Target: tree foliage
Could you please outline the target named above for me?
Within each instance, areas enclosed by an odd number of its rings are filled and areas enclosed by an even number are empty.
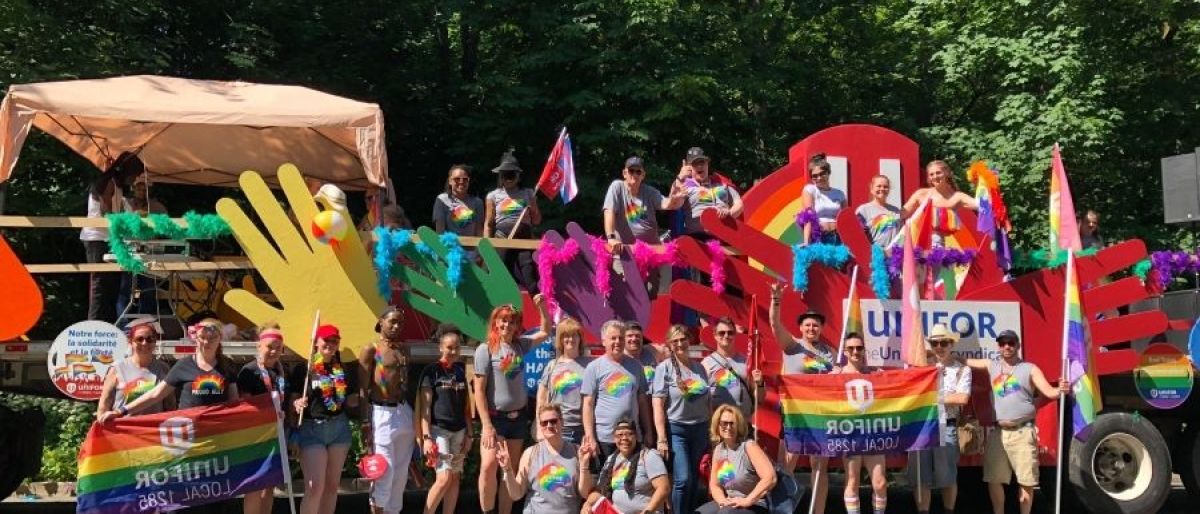
[[[1162,221],[1158,159],[1200,146],[1200,130],[1193,126],[1200,98],[1200,6],[1184,0],[1068,0],[1057,2],[978,0],[749,0],[741,3],[646,0],[560,2],[459,0],[402,2],[329,0],[171,2],[160,0],[99,0],[85,4],[44,0],[0,0],[0,84],[145,73],[298,84],[382,105],[386,116],[390,167],[401,203],[416,223],[428,222],[431,203],[451,163],[472,163],[477,195],[493,187],[490,171],[504,150],[513,146],[533,182],[561,124],[571,128],[582,192],[569,217],[596,231],[601,193],[629,154],[641,154],[650,164],[650,182],[666,182],[688,146],[698,145],[714,156],[714,167],[745,184],[782,166],[790,145],[821,128],[844,122],[869,122],[897,129],[922,143],[923,159],[944,158],[961,171],[974,159],[986,159],[1000,170],[1022,247],[1043,245],[1050,146],[1061,143],[1079,207],[1101,210],[1110,239],[1139,235],[1154,249],[1196,242]],[[84,183],[93,170],[49,138],[32,137],[7,193],[5,211],[26,214],[82,214]],[[72,232],[27,231],[15,237],[18,251],[27,262],[82,260]],[[42,278],[44,284],[62,312],[80,313],[83,284],[76,278]],[[182,190],[161,193],[173,210],[209,209],[218,193]],[[561,228],[569,216],[557,205],[547,208],[547,228]]]

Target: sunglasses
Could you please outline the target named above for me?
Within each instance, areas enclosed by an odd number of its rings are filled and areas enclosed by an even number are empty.
[[[159,338],[156,336],[139,336],[132,339],[135,342],[156,342]]]
[[[736,425],[736,421],[719,421],[718,426],[723,429],[733,429]]]
[[[723,337],[727,336],[731,336],[735,334],[735,331],[731,330],[720,330],[715,332],[716,335],[719,336]]]
[[[997,345],[1001,347],[1008,346],[1016,347],[1019,344],[1015,341],[1008,340],[1004,340],[1002,341],[998,340]]]
[[[953,345],[953,341],[947,340],[932,340],[928,343],[930,343],[931,347],[949,347]]]
[[[815,178],[828,177],[832,173],[828,172],[819,172],[821,173],[816,173],[812,174],[812,177]]]
[[[640,175],[645,173],[645,170],[642,168],[627,168],[627,171],[632,174],[636,175]]]
[[[862,352],[866,350],[864,346],[846,346],[844,350],[848,353]]]
[[[539,422],[540,426],[548,428],[557,426],[560,421],[559,418],[551,418],[547,419],[544,419]]]

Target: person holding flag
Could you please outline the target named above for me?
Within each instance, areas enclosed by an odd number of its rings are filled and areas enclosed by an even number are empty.
[[[498,175],[498,186],[486,195],[483,237],[514,238],[528,239],[533,237],[533,226],[541,223],[541,217],[534,191],[520,186],[521,168],[511,149],[502,156],[500,164],[492,171]],[[532,250],[500,250],[506,266],[521,286],[532,293],[537,291],[537,283]]]
[[[954,514],[957,497],[957,473],[959,457],[959,447],[957,421],[962,409],[969,401],[972,382],[972,372],[961,360],[952,353],[952,348],[960,337],[939,322],[931,328],[927,341],[936,359],[935,365],[940,371],[940,386],[939,416],[944,422],[941,445],[931,449],[915,451],[909,454],[907,471],[910,483],[916,484],[915,493],[918,513],[927,514],[930,510],[931,490],[935,488],[942,490],[943,511],[948,514]]]
[[[748,420],[754,413],[755,398],[761,401],[766,391],[763,387],[763,375],[761,369],[756,369],[752,372],[747,369],[746,355],[737,351],[733,346],[734,337],[737,333],[737,327],[733,324],[733,320],[722,316],[713,325],[713,338],[717,340],[717,351],[711,353],[699,363],[708,374],[708,382],[713,388],[713,409],[722,405],[734,405]]]
[[[1000,354],[1000,360],[982,359],[967,359],[967,365],[974,369],[987,370],[991,385],[994,414],[997,424],[987,429],[983,476],[988,485],[993,512],[999,514],[1004,513],[1004,489],[1015,472],[1020,489],[1019,502],[1021,514],[1029,514],[1032,508],[1033,490],[1038,484],[1039,469],[1037,429],[1034,423],[1037,409],[1035,402],[1039,395],[1053,402],[1069,390],[1069,381],[1061,380],[1058,388],[1050,384],[1038,366],[1019,357],[1020,339],[1013,330],[1003,330],[996,339]]]
[[[801,330],[801,338],[794,338],[783,325],[780,313],[783,285],[777,283],[771,285],[771,303],[769,311],[769,320],[775,336],[783,351],[782,374],[829,373],[833,368],[837,357],[835,348],[820,339],[825,320],[825,316],[812,310],[800,315],[798,322]],[[814,512],[823,512],[828,489],[828,458],[819,456],[811,456],[813,496],[811,505]],[[802,455],[786,451],[786,445],[780,445],[784,454],[783,469],[790,473],[794,471]]]
[[[535,187],[547,197],[551,199],[559,197],[564,205],[573,200],[578,193],[573,160],[573,150],[567,129],[563,126],[549,156],[537,183]]]
[[[242,367],[237,376],[236,381],[241,399],[246,400],[253,396],[271,393],[276,409],[280,408],[282,396],[287,390],[284,369],[279,360],[284,350],[283,336],[277,323],[262,324],[258,329],[258,339],[256,349],[256,358]],[[246,492],[243,497],[243,514],[269,514],[272,510],[274,497],[273,493],[274,487]],[[284,418],[283,412],[279,412],[280,421]]]
[[[843,498],[847,514],[859,514],[861,511],[859,495],[860,471],[866,467],[870,476],[873,493],[873,514],[885,514],[887,503],[887,478],[884,454],[868,454],[845,456],[846,481]],[[844,365],[835,368],[830,374],[857,375],[865,375],[873,373],[877,370],[867,364],[867,349],[862,335],[857,332],[848,332],[842,342]]]

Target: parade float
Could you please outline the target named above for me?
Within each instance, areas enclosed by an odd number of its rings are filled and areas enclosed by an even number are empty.
[[[39,321],[43,300],[33,274],[126,271],[155,274],[172,282],[173,309],[159,320],[165,326],[187,313],[215,313],[236,332],[266,321],[278,321],[294,354],[307,355],[314,315],[341,327],[349,353],[372,341],[377,314],[391,302],[405,306],[414,356],[430,361],[435,351],[427,341],[435,322],[456,323],[473,340],[485,339],[487,315],[499,304],[522,305],[527,328],[538,323],[530,299],[501,263],[500,251],[535,249],[541,287],[554,313],[578,318],[593,340],[606,319],[637,320],[650,341],[660,341],[671,322],[692,321],[704,345],[693,352],[703,355],[714,345],[711,331],[696,320],[728,316],[743,328],[737,343],[766,375],[769,392],[753,418],[759,441],[771,449],[778,445],[781,352],[767,318],[771,285],[788,283],[781,307],[787,329],[795,335],[797,316],[811,309],[828,315],[823,334],[831,342],[841,337],[850,292],[861,300],[863,330],[872,365],[900,367],[901,309],[897,253],[872,246],[851,208],[842,211],[836,223],[840,244],[807,244],[800,201],[810,154],[825,153],[833,168],[831,185],[847,192],[850,206],[868,201],[867,181],[879,174],[892,180],[892,204],[900,204],[922,185],[918,144],[897,132],[873,125],[841,125],[820,131],[791,146],[788,163],[745,191],[743,216],[728,220],[706,211],[701,224],[716,239],[703,242],[684,236],[658,246],[635,245],[615,255],[608,252],[602,240],[571,222],[534,240],[460,238],[428,229],[392,230],[372,225],[356,231],[343,196],[368,191],[372,202],[385,196],[388,185],[381,113],[373,105],[327,101],[353,112],[314,118],[270,115],[277,97],[251,94],[252,86],[140,77],[151,90],[174,86],[193,92],[210,113],[137,112],[111,83],[115,99],[89,93],[87,101],[53,102],[55,91],[68,98],[80,82],[14,86],[0,110],[5,146],[0,158],[0,183],[13,175],[22,139],[31,126],[48,132],[104,170],[108,156],[139,149],[154,181],[231,187],[212,213],[173,220],[165,217],[95,219],[0,216],[1,228],[106,227],[113,231],[111,264],[23,264],[0,236],[0,358],[2,389],[84,399],[84,385],[125,341],[101,327],[63,327],[62,341],[29,341],[20,337]],[[1193,312],[1173,321],[1156,304],[1161,277],[1186,268],[1192,260],[1149,255],[1143,242],[1130,240],[1078,256],[1079,304],[1090,335],[1092,372],[1099,377],[1102,407],[1086,440],[1070,439],[1062,455],[1075,496],[1094,512],[1153,512],[1166,500],[1174,470],[1193,494],[1200,494],[1200,425],[1190,393],[1192,368],[1176,334],[1190,329]],[[1052,381],[1062,373],[1067,257],[1057,250],[1025,253],[1016,267],[1003,239],[1004,223],[980,224],[974,212],[962,210],[954,232],[917,250],[920,265],[941,283],[934,298],[920,301],[924,327],[943,322],[962,337],[957,350],[969,358],[994,358],[998,332],[1014,329],[1024,342],[1024,358],[1038,365]],[[174,260],[124,248],[143,239],[189,239],[188,227],[224,223],[204,236],[232,233],[244,257]],[[1043,467],[1059,463],[1059,410],[1051,404],[1038,410],[1039,451]],[[982,424],[989,423],[990,384],[980,373],[971,399]],[[994,172],[982,165],[969,178],[1002,205]],[[193,350],[180,330],[159,347],[168,360]],[[526,374],[536,378],[551,355],[541,346],[525,358]],[[180,281],[212,293],[199,305],[178,293]],[[255,156],[255,149],[272,148],[271,154],[239,160],[237,152],[215,152],[218,141]],[[654,269],[673,270],[665,287],[645,285]],[[231,355],[249,356],[253,346],[233,340],[225,345]],[[963,456],[963,467],[980,467],[980,456]],[[319,152],[301,141],[333,145]],[[125,107],[100,112],[107,103]]]

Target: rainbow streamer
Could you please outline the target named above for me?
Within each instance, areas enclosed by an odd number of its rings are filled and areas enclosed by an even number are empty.
[[[904,370],[882,371],[865,375],[837,374],[811,375],[783,375],[780,391],[784,437],[789,452],[809,455],[832,456],[905,452],[935,447],[940,443],[940,425],[938,413],[938,371],[934,366]]]
[[[907,224],[903,231],[902,299],[901,342],[901,359],[910,366],[926,366],[926,354],[922,331],[919,285],[917,280],[912,238]]]
[[[1055,249],[1059,248],[1079,251],[1082,247],[1071,193],[1059,147],[1056,143],[1052,151],[1052,164],[1049,202],[1050,248]]]
[[[1090,355],[1090,346],[1087,340],[1086,325],[1082,314],[1078,273],[1073,255],[1069,255],[1068,260],[1065,299],[1065,324],[1064,341],[1068,376],[1071,383],[1074,400],[1072,404],[1072,415],[1073,435],[1080,440],[1086,440],[1090,425],[1095,421],[1099,409],[1097,380],[1092,371]]]
[[[277,425],[278,421],[270,396],[260,395],[231,406],[212,406],[118,419],[111,423],[93,424],[79,454],[77,512],[83,514],[104,514],[124,512],[164,512],[234,498],[246,492],[274,487],[285,482]]]

